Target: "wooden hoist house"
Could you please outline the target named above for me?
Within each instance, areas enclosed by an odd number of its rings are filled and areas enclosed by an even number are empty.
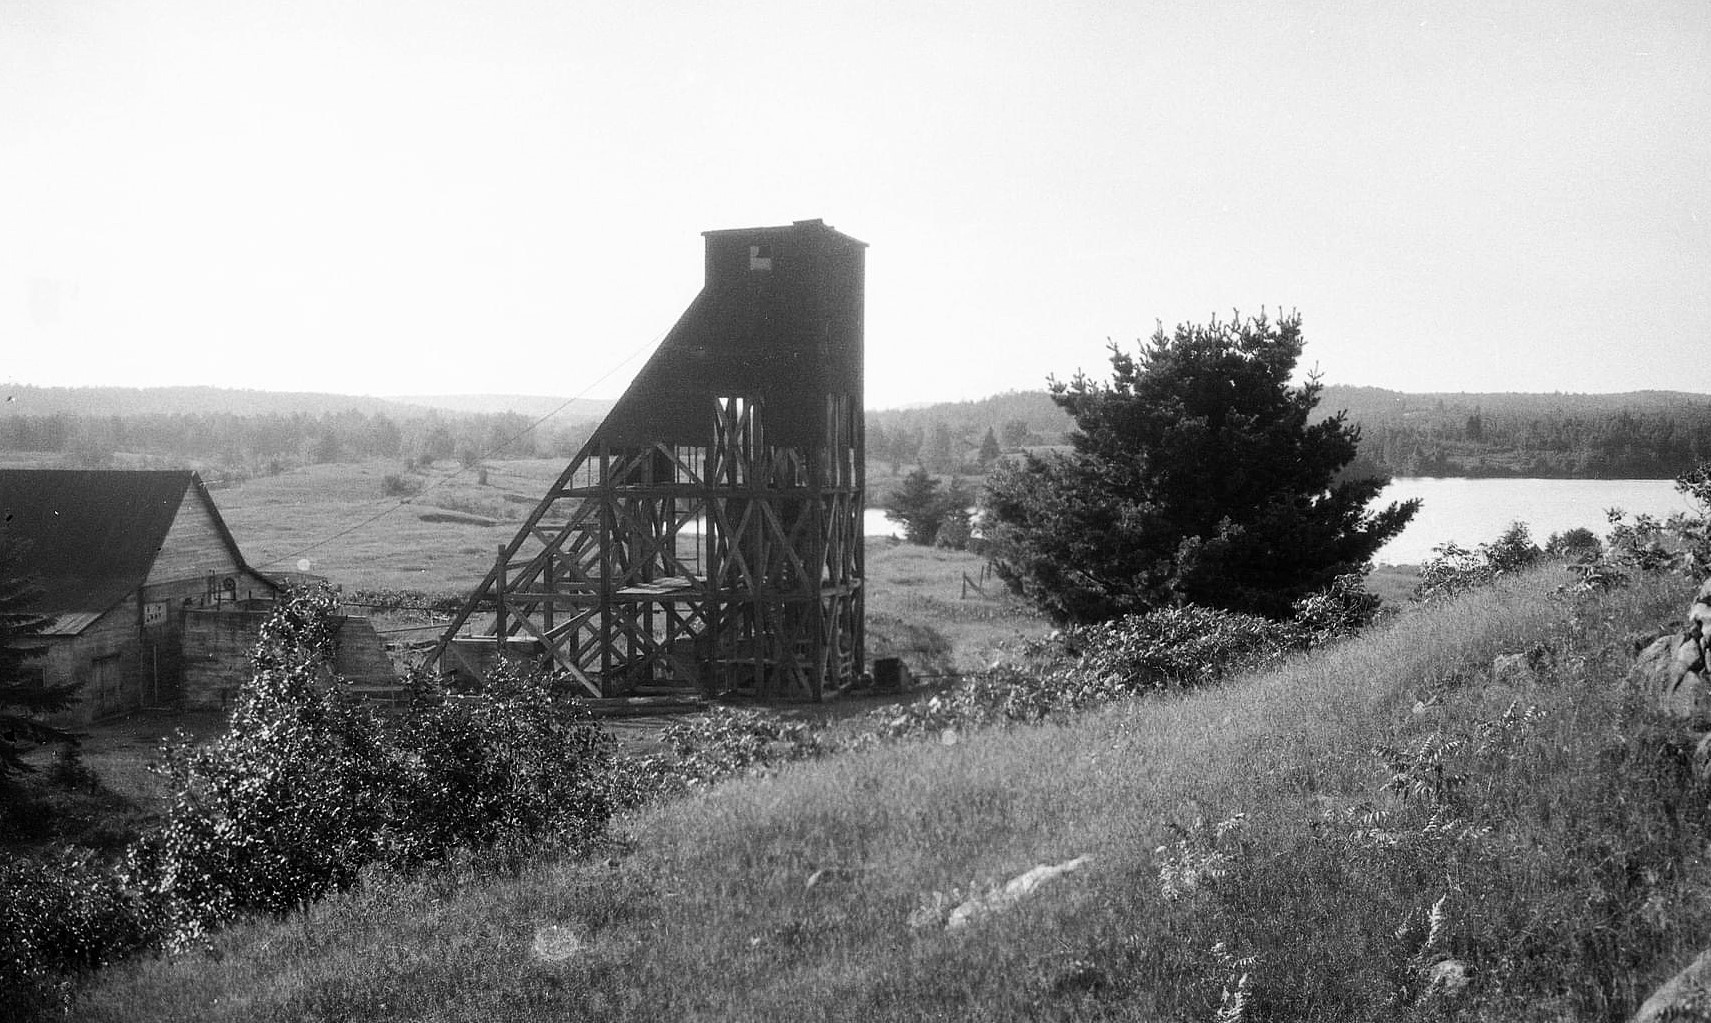
[[[624,696],[661,687],[813,700],[855,680],[864,670],[864,496],[863,341],[865,244],[812,219],[783,226],[705,232],[705,284],[617,404],[537,505],[429,656],[441,673],[479,679],[500,655],[558,667],[596,697]]]

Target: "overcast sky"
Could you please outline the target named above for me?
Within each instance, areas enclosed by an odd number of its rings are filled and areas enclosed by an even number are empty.
[[[881,407],[1042,387],[1047,375],[1102,370],[1107,337],[1129,343],[1164,323],[1284,307],[1303,313],[1308,355],[1330,381],[1410,391],[1711,389],[1711,2],[1195,2],[583,3],[560,0],[0,0],[0,380],[47,385],[180,383],[375,394],[490,392],[615,396],[701,284],[701,231],[819,218],[868,243],[868,406]]]

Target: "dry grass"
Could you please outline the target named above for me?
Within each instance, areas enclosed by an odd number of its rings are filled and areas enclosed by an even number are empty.
[[[866,558],[867,628],[870,656],[901,656],[916,674],[928,676],[979,670],[1002,658],[1016,654],[1026,641],[1050,632],[1050,624],[1034,610],[1007,593],[1000,581],[988,576],[982,591],[966,585],[964,579],[980,582],[985,561],[966,551],[911,545],[897,540],[869,538]]]
[[[301,558],[310,561],[310,570],[350,589],[469,590],[478,584],[491,566],[497,546],[510,540],[528,505],[506,499],[510,495],[541,494],[563,468],[562,461],[539,459],[493,463],[487,487],[478,484],[476,470],[462,470],[454,463],[437,463],[416,479],[425,489],[411,497],[385,496],[384,477],[400,473],[399,465],[388,462],[315,465],[214,490],[213,497],[250,563],[264,570],[293,571]]]
[[[76,1009],[84,1020],[512,1019],[1210,1019],[1232,975],[1209,950],[1215,940],[1260,957],[1252,981],[1256,1019],[1439,1018],[1410,990],[1408,921],[1445,897],[1453,952],[1472,961],[1491,1019],[1623,1018],[1648,986],[1711,932],[1711,866],[1691,854],[1704,813],[1668,766],[1669,732],[1636,710],[1620,678],[1624,633],[1676,615],[1682,588],[1641,587],[1579,613],[1546,597],[1555,579],[1532,577],[1443,606],[1411,610],[1377,633],[1222,688],[1112,707],[1068,724],[994,731],[846,754],[657,807],[628,822],[619,847],[584,861],[530,864],[515,875],[456,870],[412,881],[382,881],[278,923],[256,923],[219,936],[214,954],[140,963],[104,976]],[[1470,752],[1447,766],[1469,777],[1436,811],[1490,829],[1475,838],[1438,838],[1418,805],[1384,794],[1390,771],[1372,749],[1446,735],[1484,735],[1514,701],[1539,708],[1502,754]],[[1037,864],[1090,854],[1093,868],[1045,888],[1020,908],[964,931],[912,930],[905,921],[928,892],[971,893]],[[1249,815],[1229,872],[1183,900],[1164,899],[1157,878],[1172,823]],[[1366,801],[1394,834],[1350,855],[1334,811]],[[1534,647],[1553,650],[1555,669],[1532,679],[1497,682],[1488,671],[1494,655]]]

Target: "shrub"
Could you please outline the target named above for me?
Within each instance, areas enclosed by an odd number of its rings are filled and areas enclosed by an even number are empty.
[[[453,615],[462,608],[466,598],[465,594],[449,590],[437,591],[427,591],[408,589],[387,588],[376,590],[356,590],[343,602],[347,605],[365,608],[372,612],[418,611],[443,615]]]
[[[893,738],[999,724],[1030,723],[1145,692],[1192,687],[1211,683],[1236,671],[1259,666],[1304,643],[1302,630],[1254,615],[1188,605],[1126,616],[1110,623],[1065,628],[1032,649],[1040,664],[1034,668],[1000,666],[976,675],[944,693],[910,705],[894,705],[870,712],[869,720],[876,735]]]
[[[7,993],[0,1014],[10,1018],[26,1018],[64,1007],[75,975],[109,964],[147,945],[153,939],[146,910],[112,873],[87,855],[61,854],[43,858],[26,858],[0,852],[0,940],[0,991]]]
[[[564,687],[548,675],[523,672],[503,662],[487,675],[482,691],[474,695],[418,701],[389,740],[387,755],[388,815],[379,838],[383,858],[395,867],[441,858],[453,849],[499,847],[510,851],[547,843],[579,847],[602,834],[618,801],[612,787],[614,739],[596,725],[586,711],[569,708],[560,697]]]
[[[659,792],[709,785],[730,777],[820,755],[828,749],[807,723],[786,720],[767,711],[718,708],[666,727],[660,739],[671,751],[671,757],[647,757],[637,767],[642,780],[638,799]]]
[[[1608,509],[1607,518],[1611,529],[1607,539],[1608,557],[1622,567],[1648,571],[1671,570],[1696,579],[1711,573],[1711,462],[1705,462],[1676,478],[1675,489],[1698,507],[1695,513],[1677,513],[1662,521],[1645,514],[1636,515],[1631,523],[1620,509]]]
[[[265,625],[253,655],[255,674],[242,693],[227,733],[199,748],[179,740],[164,751],[164,767],[173,795],[165,824],[132,852],[126,876],[156,903],[169,946],[191,945],[211,928],[249,912],[283,913],[353,883],[369,863],[405,868],[443,857],[456,849],[583,843],[602,833],[611,815],[609,736],[560,705],[551,679],[504,666],[492,673],[485,691],[473,696],[419,700],[401,723],[389,729],[348,700],[326,677],[336,605],[326,590],[291,598]]]
[[[283,913],[351,883],[362,866],[376,858],[378,836],[387,821],[384,752],[374,719],[340,699],[338,689],[321,684],[320,648],[305,641],[320,638],[321,624],[299,598],[288,603],[263,627],[263,637],[253,654],[256,673],[243,689],[227,733],[199,748],[182,738],[163,749],[163,772],[173,793],[164,824],[135,849],[127,869],[131,880],[158,901],[169,944],[179,948],[197,940],[209,929],[247,912]]]
[[[1604,548],[1601,539],[1588,527],[1575,527],[1560,533],[1554,533],[1549,537],[1544,552],[1553,557],[1582,562],[1595,560],[1602,556]]]
[[[1378,617],[1382,609],[1382,599],[1364,588],[1364,579],[1370,568],[1363,567],[1362,571],[1337,577],[1327,589],[1302,599],[1294,605],[1294,617],[1290,624],[1295,637],[1301,646],[1310,648],[1357,634]]]
[[[1529,529],[1525,523],[1516,520],[1495,540],[1480,546],[1480,553],[1494,574],[1501,575],[1520,571],[1536,563],[1542,556],[1540,549],[1532,542]]]
[[[1528,526],[1516,520],[1496,539],[1470,551],[1453,542],[1438,545],[1433,548],[1433,556],[1421,565],[1414,595],[1416,601],[1440,599],[1489,583],[1501,576],[1515,573],[1535,564],[1544,554],[1531,540]]]
[[[383,495],[404,497],[413,496],[421,490],[419,483],[400,474],[388,474],[383,477],[382,484]]]
[[[1188,605],[1133,615],[1098,625],[1071,627],[1062,632],[1065,648],[1081,657],[1074,671],[1085,676],[1110,679],[1126,690],[1181,688],[1203,684],[1275,656],[1293,641],[1291,631],[1271,620],[1255,615]]]

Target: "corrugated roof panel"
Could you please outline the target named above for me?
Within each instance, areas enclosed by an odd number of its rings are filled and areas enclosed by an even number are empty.
[[[102,616],[104,612],[97,611],[93,612],[74,612],[55,615],[50,625],[39,634],[46,636],[73,636],[79,634]]]

